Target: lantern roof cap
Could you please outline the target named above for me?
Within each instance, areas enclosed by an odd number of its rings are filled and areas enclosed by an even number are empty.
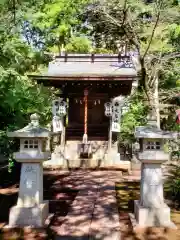
[[[140,126],[135,128],[135,137],[138,138],[155,139],[172,139],[177,138],[178,134],[177,132],[173,132],[161,130],[157,125],[157,119],[155,109],[151,109],[147,117],[148,122],[146,126]]]
[[[140,139],[144,138],[149,139],[172,139],[177,138],[178,134],[177,132],[164,131],[158,128],[157,126],[153,125],[148,125],[146,126],[140,126],[135,128],[135,137]]]
[[[34,120],[39,121],[40,117],[37,113],[35,113],[30,116],[30,120],[33,121]]]
[[[51,132],[47,129],[40,126],[39,123],[40,116],[36,113],[35,113],[30,116],[30,118],[31,122],[28,125],[21,129],[13,132],[8,132],[7,135],[8,137],[25,138],[46,138],[50,136],[51,134]]]

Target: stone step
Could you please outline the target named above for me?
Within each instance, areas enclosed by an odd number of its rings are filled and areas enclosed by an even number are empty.
[[[101,136],[88,136],[88,140],[91,141],[107,141],[108,140],[108,136],[103,136],[105,135]],[[83,137],[83,133],[81,136],[75,136],[77,135],[73,136],[66,136],[66,139],[67,141],[72,140],[78,140],[82,142]]]
[[[54,152],[52,155],[52,160],[54,161],[48,162],[55,164],[56,161],[65,167],[83,167],[87,168],[102,167],[107,166],[103,164],[106,162],[110,162],[107,160],[109,159],[108,150],[108,141],[96,141],[90,142],[92,145],[92,155],[91,159],[88,159],[88,161],[82,161],[84,160],[79,158],[78,148],[78,144],[82,143],[80,142],[82,141],[67,141],[65,147],[58,146],[56,147]]]
[[[134,176],[141,176],[141,170],[131,170],[131,174],[129,175]]]
[[[66,134],[70,134],[75,133],[76,135],[80,134],[83,135],[84,134],[84,130],[80,129],[73,129],[75,130],[71,129],[67,129],[66,132]],[[105,131],[102,131],[98,129],[93,129],[95,130],[89,130],[88,133],[90,135],[94,134],[97,135],[104,135],[105,133],[109,134]]]

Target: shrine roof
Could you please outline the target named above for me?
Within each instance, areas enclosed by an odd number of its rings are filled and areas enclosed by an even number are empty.
[[[30,76],[36,79],[51,79],[55,80],[64,79],[68,80],[74,78],[86,80],[92,79],[104,78],[104,79],[108,78],[123,79],[131,79],[137,77],[137,71],[135,66],[130,56],[126,56],[110,55],[102,55],[80,54],[72,54],[68,55],[66,55],[57,57],[52,61],[49,64],[47,73],[37,76]]]

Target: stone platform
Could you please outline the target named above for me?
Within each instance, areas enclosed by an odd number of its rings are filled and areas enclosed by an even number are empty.
[[[84,159],[79,157],[78,152],[78,145],[82,142],[80,141],[67,141],[66,145],[64,146],[56,146],[53,153],[52,152],[51,159],[49,160],[44,162],[43,164],[45,168],[51,168],[70,169],[68,168],[75,169],[79,168],[92,169],[104,169],[102,168],[111,169],[118,169],[123,170],[130,171],[131,166],[131,162],[128,160],[120,160],[120,155],[117,151],[117,147],[116,146],[112,146],[112,148],[109,152],[108,147],[108,142],[106,141],[95,141],[91,142],[92,146],[92,155],[90,158]]]

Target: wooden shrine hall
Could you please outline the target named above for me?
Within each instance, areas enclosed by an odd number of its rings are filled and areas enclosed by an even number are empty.
[[[53,86],[60,90],[56,100],[54,100],[52,106],[53,130],[56,135],[60,136],[61,140],[55,149],[52,155],[52,159],[48,163],[54,165],[67,165],[67,160],[71,166],[78,167],[82,159],[90,159],[91,165],[117,165],[121,163],[120,157],[118,150],[117,135],[120,134],[120,119],[122,114],[122,110],[126,97],[130,95],[137,81],[137,71],[131,56],[114,54],[66,54],[57,57],[49,63],[48,72],[44,74],[30,76],[36,81],[46,86]]]

